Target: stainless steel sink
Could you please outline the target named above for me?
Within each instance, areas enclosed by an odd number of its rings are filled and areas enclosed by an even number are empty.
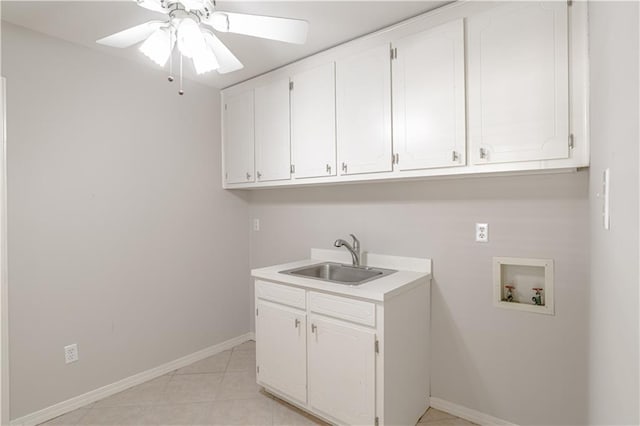
[[[397,271],[388,269],[364,267],[356,267],[330,262],[323,263],[281,271],[280,273],[308,278],[326,281],[334,283],[355,286],[389,275]]]

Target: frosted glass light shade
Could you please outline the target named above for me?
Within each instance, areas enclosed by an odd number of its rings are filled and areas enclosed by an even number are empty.
[[[219,65],[214,53],[207,45],[203,50],[194,55],[193,60],[195,70],[198,74],[202,74],[219,68]]]
[[[218,38],[208,31],[203,31],[205,42],[214,54],[219,65],[218,72],[222,74],[238,70],[243,68],[242,63],[233,54]]]
[[[162,67],[164,67],[173,49],[175,41],[171,35],[170,28],[164,27],[153,32],[140,47],[139,50],[157,64]]]
[[[206,48],[205,43],[198,24],[194,20],[186,18],[182,20],[179,25],[177,31],[177,40],[178,48],[184,57],[192,58],[197,54]]]

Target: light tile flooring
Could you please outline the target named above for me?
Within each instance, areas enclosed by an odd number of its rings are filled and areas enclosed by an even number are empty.
[[[255,371],[255,342],[249,341],[234,348],[119,393],[49,421],[43,425],[111,425],[115,426],[138,425],[281,425],[325,425],[325,423],[266,393],[256,384]],[[430,408],[419,422],[431,426],[464,426],[473,424],[466,421]]]

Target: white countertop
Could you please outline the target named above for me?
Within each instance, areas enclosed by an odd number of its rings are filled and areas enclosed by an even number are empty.
[[[363,299],[382,302],[419,285],[431,280],[431,260],[427,259],[381,255],[364,253],[362,265],[367,266],[398,270],[394,273],[371,281],[358,286],[343,285],[315,279],[307,278],[279,273],[282,271],[328,261],[346,264],[351,264],[351,255],[345,250],[332,250],[312,249],[310,259],[254,269],[251,272],[252,277],[308,289],[321,291]]]

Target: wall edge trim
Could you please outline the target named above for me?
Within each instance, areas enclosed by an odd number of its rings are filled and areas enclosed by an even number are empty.
[[[172,371],[186,366],[190,364],[229,349],[248,340],[255,340],[255,333],[249,332],[227,340],[166,363],[93,390],[10,421],[9,426],[34,426],[52,419],[94,402],[155,378],[159,377]]]
[[[484,413],[455,403],[431,396],[430,401],[430,406],[435,409],[446,412],[450,414],[483,426],[518,426],[515,424]]]

